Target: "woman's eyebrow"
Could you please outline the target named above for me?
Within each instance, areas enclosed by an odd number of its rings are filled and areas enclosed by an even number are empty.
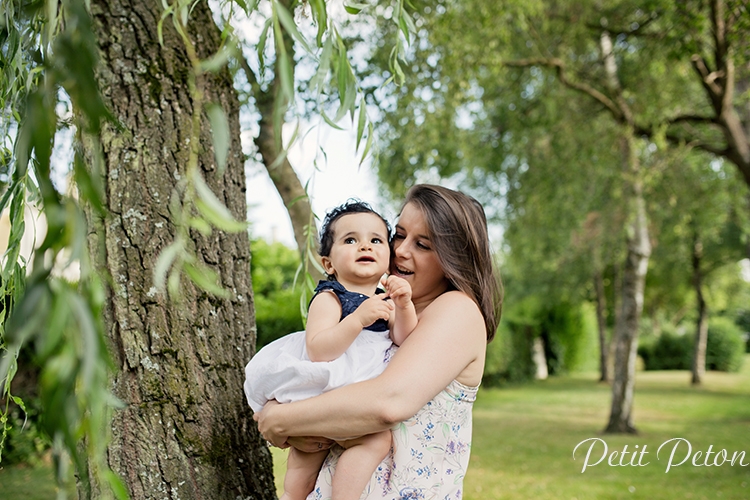
[[[417,234],[417,237],[421,239],[424,239],[430,241],[430,237],[426,235],[421,234]],[[395,229],[401,229],[399,230],[405,231],[405,229],[401,226],[399,224],[395,224]]]

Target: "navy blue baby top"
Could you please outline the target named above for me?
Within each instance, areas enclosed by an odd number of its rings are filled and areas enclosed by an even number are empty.
[[[368,298],[368,296],[355,292],[348,291],[340,282],[336,281],[320,280],[315,290],[313,298],[320,292],[329,290],[334,292],[340,301],[342,309],[342,314],[340,321],[356,310],[361,303]],[[382,319],[378,319],[371,325],[365,328],[377,332],[388,331],[388,324],[386,320]],[[376,294],[384,293],[383,289],[377,289]]]

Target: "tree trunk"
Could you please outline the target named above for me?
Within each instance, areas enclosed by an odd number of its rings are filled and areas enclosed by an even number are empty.
[[[281,133],[285,115],[276,111],[282,107],[281,81],[278,76],[281,70],[277,68],[272,83],[267,90],[262,90],[254,74],[246,62],[244,69],[255,92],[255,101],[261,117],[259,134],[255,141],[269,175],[286,208],[292,224],[295,240],[303,263],[310,257],[319,261],[316,255],[317,237],[317,226],[309,196],[287,157],[279,158],[283,152]],[[282,35],[287,53],[291,54],[290,61],[294,71],[294,43],[288,32],[282,27]],[[316,281],[325,277],[314,267],[310,266],[308,271]],[[286,0],[280,2],[289,10],[291,2]],[[311,245],[311,252],[307,251]]]
[[[609,359],[609,344],[606,337],[606,321],[605,317],[606,305],[606,300],[602,273],[601,269],[597,269],[594,275],[594,285],[596,296],[596,313],[599,339],[600,353],[600,382],[609,382],[610,378],[608,365]]]
[[[256,102],[261,115],[259,136],[254,140],[263,158],[264,164],[270,177],[286,208],[292,224],[295,240],[303,263],[308,256],[308,251],[309,232],[312,231],[312,251],[314,255],[317,238],[317,228],[310,201],[304,188],[291,164],[287,158],[277,161],[281,153],[281,138],[277,137],[276,131],[282,128],[276,127],[275,120],[282,118],[274,116],[275,97],[265,94],[257,98]],[[320,280],[323,276],[311,269]]]
[[[703,250],[701,241],[696,229],[695,232],[692,256],[693,278],[693,283],[696,293],[696,297],[698,317],[696,328],[696,332],[692,370],[692,385],[700,385],[705,374],[706,366],[706,353],[708,321],[707,306],[702,291],[702,280],[701,263]]]
[[[208,237],[191,231],[189,244],[197,257],[219,274],[221,284],[233,293],[227,300],[209,296],[184,278],[181,284],[182,301],[176,305],[154,291],[153,270],[160,252],[175,239],[169,206],[177,180],[184,177],[189,153],[193,103],[188,90],[189,63],[184,45],[168,17],[163,24],[163,46],[159,45],[157,27],[164,8],[159,1],[97,0],[91,6],[101,58],[99,81],[105,100],[122,128],[106,127],[102,133],[103,151],[86,150],[88,156],[101,153],[104,165],[103,180],[108,218],[99,222],[89,213],[94,228],[89,243],[97,263],[111,277],[112,287],[104,317],[116,370],[112,391],[126,404],[113,418],[112,441],[106,453],[110,467],[123,478],[132,498],[229,499],[276,499],[270,454],[255,426],[243,394],[243,367],[255,350],[255,320],[250,274],[249,240],[247,233],[227,234],[214,230]],[[239,103],[227,70],[205,77],[202,87],[206,100],[221,104],[230,122],[231,144],[225,171],[217,172],[207,120],[201,128],[199,168],[207,183],[238,220],[246,219],[245,180],[239,136]],[[206,2],[197,2],[191,9],[189,35],[202,59],[216,52],[221,37]]]
[[[619,260],[614,260],[612,265],[613,271],[613,284],[611,298],[612,304],[611,308],[613,315],[613,322],[615,326],[620,323],[622,315],[621,302],[623,294],[623,272],[625,259]],[[615,344],[614,339],[615,333],[613,329],[611,341],[610,339],[608,354],[608,371],[610,374],[610,381],[614,368],[614,358]]]
[[[612,403],[610,417],[605,432],[612,433],[636,433],[632,420],[632,412],[639,323],[643,308],[645,281],[651,249],[648,232],[647,217],[640,176],[640,169],[634,143],[635,139],[632,134],[632,130],[628,128],[627,137],[623,140],[624,150],[624,160],[627,164],[626,181],[629,185],[630,199],[628,203],[627,242],[627,253],[622,280],[621,313],[616,324],[614,337],[615,349],[615,358],[614,377],[612,385]]]

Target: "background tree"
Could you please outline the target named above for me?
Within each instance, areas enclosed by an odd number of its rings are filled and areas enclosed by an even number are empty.
[[[310,258],[311,237],[314,243],[317,232],[315,216],[306,190],[288,158],[281,134],[286,119],[285,114],[279,111],[286,109],[291,103],[284,101],[289,98],[282,89],[281,72],[288,70],[281,67],[285,60],[292,73],[290,77],[294,80],[294,71],[296,67],[296,59],[300,57],[295,49],[294,41],[288,30],[282,25],[280,29],[283,46],[288,55],[285,59],[277,58],[273,61],[273,72],[269,83],[255,73],[265,73],[265,65],[261,64],[257,71],[253,69],[245,56],[239,57],[239,63],[249,84],[246,88],[238,86],[241,95],[246,94],[245,101],[255,102],[255,107],[260,115],[258,135],[254,141],[264,166],[283,202],[291,222],[298,251],[303,262]],[[298,3],[285,0],[280,4],[293,12]],[[323,275],[313,266],[308,266],[308,271],[318,277]],[[271,26],[267,24],[266,31]],[[266,49],[262,47],[261,54]]]
[[[647,287],[647,302],[651,305],[649,315],[653,318],[654,328],[658,330],[656,319],[667,311],[672,324],[676,326],[685,315],[679,310],[690,311],[689,317],[695,321],[694,348],[692,359],[692,385],[700,384],[706,370],[706,350],[709,315],[706,282],[715,271],[742,258],[744,253],[743,234],[747,234],[745,229],[747,216],[744,205],[745,189],[737,171],[733,166],[704,154],[677,150],[662,162],[663,167],[658,184],[652,188],[659,191],[658,198],[667,202],[660,206],[654,206],[653,213],[660,219],[656,226],[660,230],[654,236],[655,245],[653,273]]]
[[[595,131],[586,138],[578,136],[577,147],[604,150],[618,146],[621,168],[612,163],[606,166],[620,171],[622,185],[613,191],[619,203],[619,221],[623,226],[625,266],[614,266],[622,297],[617,307],[616,335],[619,354],[613,384],[613,404],[608,430],[618,432],[635,430],[630,416],[637,340],[651,240],[645,197],[654,176],[654,146],[685,143],[735,161],[734,145],[743,143],[740,136],[729,131],[729,123],[741,122],[748,96],[735,94],[732,89],[744,81],[743,74],[747,59],[737,42],[747,36],[743,2],[697,3],[688,7],[665,2],[561,2],[532,4],[508,1],[489,3],[466,2],[423,2],[418,5],[419,44],[415,44],[405,86],[395,96],[383,125],[390,133],[378,167],[382,181],[395,186],[402,171],[408,171],[407,184],[437,177],[474,178],[491,192],[511,195],[518,178],[511,174],[514,164],[530,169],[546,167],[529,162],[539,145],[517,124],[532,111],[548,114],[550,123],[558,118],[554,109],[565,105],[560,99],[579,99],[581,119],[609,120],[619,139]],[[703,80],[696,79],[692,55],[718,69],[707,78],[720,80],[708,95]],[[570,90],[555,99],[549,89],[556,84]],[[501,208],[526,212],[532,207],[525,204]],[[721,108],[705,98],[722,95]],[[383,55],[375,54],[374,61],[384,60]],[[523,74],[509,68],[527,68]],[[517,250],[510,241],[511,254]]]

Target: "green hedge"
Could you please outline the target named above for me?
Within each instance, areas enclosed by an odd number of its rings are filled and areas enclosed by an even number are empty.
[[[745,350],[745,344],[741,330],[730,318],[720,317],[713,320],[709,323],[708,334],[708,339],[706,353],[706,369],[713,370],[731,372],[738,372],[741,368]]]
[[[657,337],[645,337],[638,348],[638,354],[643,358],[646,370],[691,370],[694,350],[694,335],[690,334],[680,335],[670,331],[666,331]],[[730,372],[737,372],[741,367],[745,345],[741,330],[730,318],[718,317],[709,321],[706,352],[706,370],[712,370]]]
[[[536,373],[536,368],[532,355],[534,342],[537,337],[543,338],[548,371],[551,376],[571,372],[596,370],[598,366],[598,342],[594,307],[587,303],[573,304],[569,303],[547,304],[537,296],[530,296],[509,306],[504,312],[500,327],[495,338],[488,348],[483,381],[484,385],[496,385],[506,382],[521,382],[533,379]]]
[[[275,292],[266,296],[259,295],[255,297],[257,336],[256,345],[258,349],[279,338],[293,332],[299,331],[304,329],[300,305],[300,291],[296,289],[289,289]]]
[[[263,240],[253,240],[251,244],[252,263],[251,267],[257,330],[257,338],[256,345],[258,349],[274,340],[292,332],[304,329],[300,301],[301,285],[293,286],[300,262],[298,251],[289,248],[280,243],[269,243]]]

